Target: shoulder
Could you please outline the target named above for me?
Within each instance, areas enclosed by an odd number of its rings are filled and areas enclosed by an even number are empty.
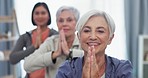
[[[44,41],[53,41],[59,39],[59,35],[53,35],[49,37]]]
[[[128,78],[130,76],[131,77],[133,69],[131,62],[128,60],[120,60],[116,58],[108,56],[107,57],[108,61],[106,62],[110,63],[106,65],[108,65],[107,68],[110,69],[110,66],[109,65],[113,66],[112,67],[112,72],[113,70],[115,75],[116,73],[116,76],[122,77],[120,76],[126,76]]]
[[[110,60],[112,64],[116,67],[128,66],[132,66],[131,62],[128,60],[121,60],[113,57],[107,56],[108,58],[108,60]]]
[[[122,60],[109,56],[107,56],[107,59],[111,61],[114,65],[125,64],[130,64],[132,63],[128,60]]]
[[[46,45],[46,48],[50,48],[51,49],[52,48],[54,50],[58,42],[59,35],[53,35],[47,38],[46,39],[41,45],[40,47],[45,47]]]
[[[29,40],[27,39],[31,40],[31,31],[29,32],[27,32],[19,36],[19,40]]]
[[[51,35],[55,35],[58,34],[58,30],[57,32],[56,30],[52,28],[51,30],[50,28],[51,34]]]
[[[31,36],[31,33],[29,32],[27,32],[25,33],[21,35],[20,36],[26,37],[24,36],[28,37]]]

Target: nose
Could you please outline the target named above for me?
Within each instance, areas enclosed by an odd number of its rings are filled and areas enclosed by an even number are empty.
[[[38,17],[42,18],[40,17],[44,16],[40,13],[39,15],[38,13]]]
[[[67,25],[67,21],[65,19],[62,24],[63,24],[63,26]]]
[[[90,37],[91,40],[95,40],[97,37],[97,36],[95,32],[91,32]]]

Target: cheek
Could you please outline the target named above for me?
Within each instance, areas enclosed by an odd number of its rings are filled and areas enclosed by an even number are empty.
[[[104,43],[106,46],[109,42],[109,38],[107,37],[102,37],[104,38],[100,38],[103,44]]]
[[[76,23],[72,22],[74,23],[69,23],[69,25],[71,29],[75,29],[76,25]]]
[[[86,43],[86,39],[84,37],[80,39],[80,44],[82,49],[83,49],[86,53],[88,49],[88,45]]]
[[[33,19],[34,20],[38,19],[37,18],[34,14]]]
[[[69,23],[70,26],[75,27],[76,26],[76,22],[74,21],[73,21]]]
[[[61,30],[62,28],[62,24],[59,24],[58,22],[57,27],[58,25],[58,30]]]
[[[80,41],[81,45],[85,45],[87,41],[87,36],[85,34],[81,34],[81,36]]]
[[[84,31],[80,32],[80,37],[81,41],[86,41],[84,40],[88,39],[88,37],[89,35],[85,33],[83,32]]]
[[[75,29],[76,24],[75,26],[75,24],[70,28]]]
[[[49,20],[49,16],[48,15],[44,17],[47,21]]]

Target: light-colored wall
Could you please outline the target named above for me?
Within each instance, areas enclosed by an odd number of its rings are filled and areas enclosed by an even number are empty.
[[[22,34],[33,29],[34,27],[31,22],[31,12],[33,7],[37,2],[41,1],[46,2],[50,10],[52,18],[52,22],[50,26],[49,27],[57,30],[56,21],[55,17],[57,16],[55,15],[58,8],[63,5],[67,5],[76,7],[79,11],[80,11],[81,15],[90,10],[91,9],[96,9],[103,10],[110,14],[113,18],[115,22],[116,26],[115,36],[111,45],[109,45],[106,51],[106,54],[113,56],[120,59],[127,59],[126,54],[127,54],[126,47],[125,27],[124,24],[124,0],[15,0],[15,6],[17,14],[19,28],[20,34]]]

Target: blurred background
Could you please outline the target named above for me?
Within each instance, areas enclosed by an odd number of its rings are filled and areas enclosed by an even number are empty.
[[[80,12],[81,16],[82,15],[86,12],[92,9],[95,9],[102,10],[108,13],[113,19],[116,25],[115,35],[113,40],[111,44],[107,47],[106,54],[121,59],[127,59],[131,61],[133,65],[134,70],[133,71],[133,78],[148,78],[148,75],[145,73],[148,72],[148,59],[146,59],[146,57],[148,58],[148,48],[147,50],[148,44],[148,1],[146,0],[0,0],[0,51],[5,55],[0,54],[0,57],[4,56],[4,58],[0,59],[0,78],[8,77],[13,78],[24,78],[25,74],[25,72],[23,69],[23,61],[15,65],[11,65],[8,57],[15,43],[19,36],[23,34],[27,31],[34,29],[34,26],[32,25],[31,18],[31,13],[34,5],[38,2],[45,2],[48,6],[51,13],[51,15],[52,21],[50,26],[48,27],[58,30],[56,24],[56,12],[59,7],[65,5],[76,7]]]

